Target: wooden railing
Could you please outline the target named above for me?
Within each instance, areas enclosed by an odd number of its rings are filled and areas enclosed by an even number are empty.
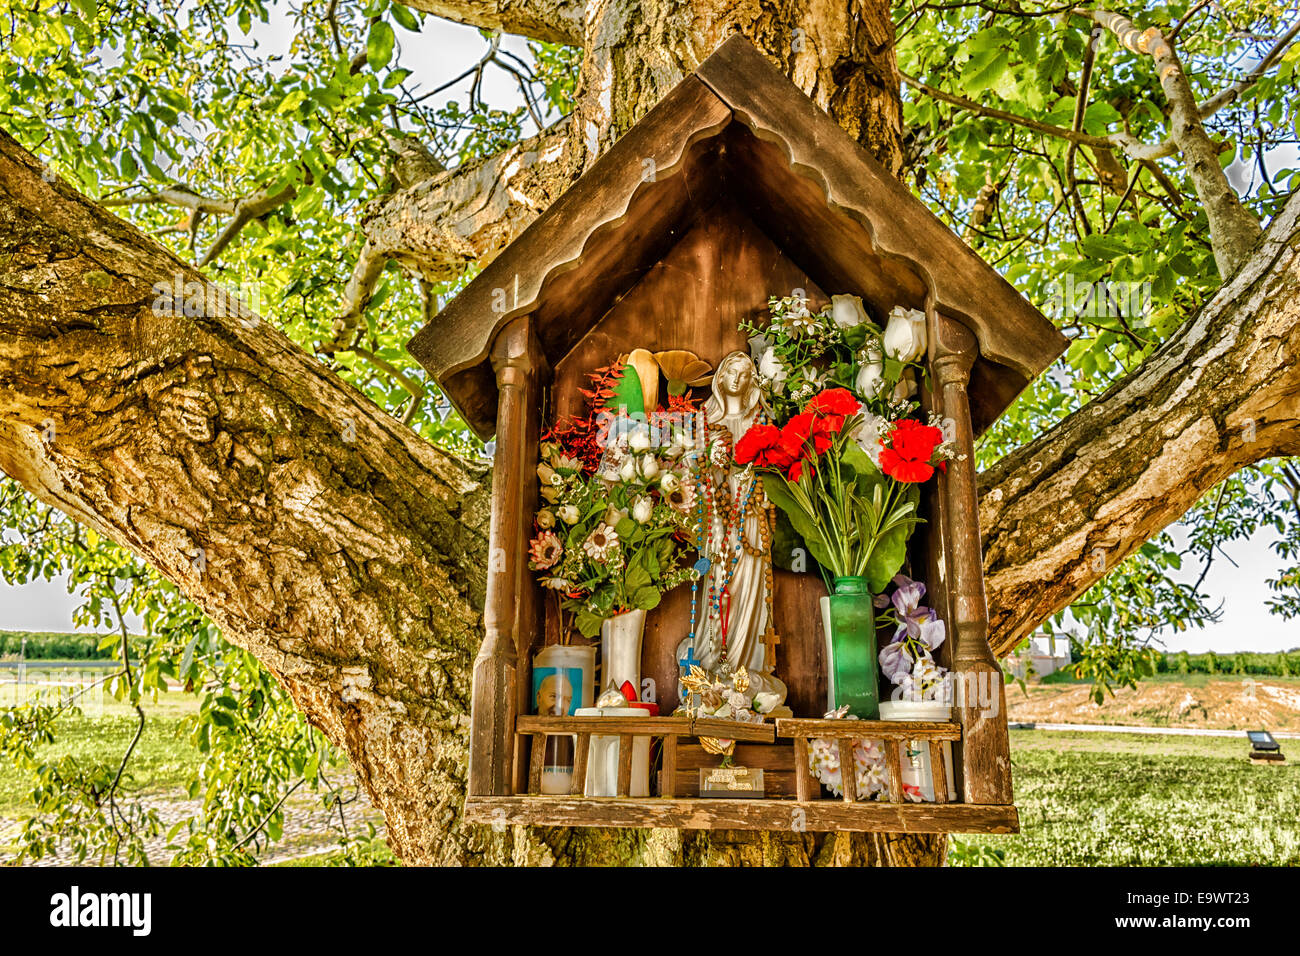
[[[775,739],[775,727],[769,723],[749,723],[712,719],[693,719],[685,717],[575,717],[519,716],[515,724],[518,737],[531,737],[528,794],[539,794],[545,758],[546,735],[561,734],[577,735],[570,795],[581,796],[584,792],[591,735],[620,737],[617,796],[628,797],[630,786],[634,738],[647,736],[663,739],[663,780],[668,781],[669,792],[660,794],[664,797],[673,797],[671,782],[675,779],[677,741],[679,737],[713,737],[751,742],[772,743]]]
[[[949,722],[914,722],[795,718],[776,720],[776,737],[793,739],[798,801],[816,800],[820,795],[820,786],[809,768],[809,741],[817,738],[834,740],[838,748],[841,771],[842,800],[849,803],[857,802],[856,768],[852,752],[855,740],[877,740],[883,742],[889,786],[888,802],[904,803],[901,763],[898,743],[924,739],[929,745],[934,802],[947,803],[949,794],[943,742],[961,740],[961,725]]]

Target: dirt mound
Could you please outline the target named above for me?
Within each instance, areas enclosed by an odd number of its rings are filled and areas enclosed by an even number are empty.
[[[1300,731],[1300,683],[1264,678],[1233,678],[1196,682],[1152,681],[1140,683],[1137,689],[1119,689],[1100,706],[1090,700],[1091,685],[1028,685],[1028,697],[1016,685],[1007,688],[1008,715],[1012,721],[1121,724],[1144,726],[1217,729],[1265,729],[1283,731]]]

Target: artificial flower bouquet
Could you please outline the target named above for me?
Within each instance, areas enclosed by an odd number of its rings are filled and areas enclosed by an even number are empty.
[[[543,586],[559,593],[563,609],[573,612],[576,628],[586,638],[598,635],[603,621],[627,610],[656,608],[663,594],[693,576],[686,554],[696,536],[685,438],[674,425],[693,410],[688,398],[670,398],[671,408],[644,412],[634,368],[622,362],[592,374],[592,388],[586,391],[591,407],[587,416],[558,424],[541,442],[538,472],[543,507],[534,515],[536,533],[529,546],[530,568],[540,573]]]

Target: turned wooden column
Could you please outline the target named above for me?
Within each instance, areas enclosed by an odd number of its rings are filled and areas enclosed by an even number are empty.
[[[958,454],[938,481],[943,506],[946,601],[949,612],[951,668],[955,677],[956,711],[963,728],[959,762],[962,799],[965,803],[1003,805],[1012,804],[1009,750],[1002,671],[987,641],[989,626],[982,571],[982,548],[979,524],[974,439],[967,388],[979,347],[973,333],[963,325],[940,314],[927,305],[930,353],[935,399]]]
[[[529,316],[520,317],[502,329],[493,346],[492,361],[499,391],[485,615],[485,637],[474,663],[468,793],[473,796],[509,795],[516,785],[515,718],[527,700],[528,650],[538,627],[540,602],[527,567],[527,551],[532,525],[532,505],[538,500],[537,451],[543,393],[548,369]]]

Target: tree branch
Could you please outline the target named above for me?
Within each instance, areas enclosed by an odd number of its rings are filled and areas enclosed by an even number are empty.
[[[583,45],[585,3],[581,0],[399,0],[406,5],[444,19],[490,30],[520,35],[528,38],[577,46]]]
[[[1242,204],[1218,161],[1219,149],[1202,126],[1199,108],[1177,53],[1156,26],[1141,31],[1128,19],[1119,14],[1104,10],[1077,9],[1076,13],[1089,18],[1112,32],[1122,46],[1134,53],[1151,58],[1156,68],[1161,87],[1170,105],[1170,140],[1182,154],[1187,171],[1208,218],[1213,251],[1220,273],[1226,280],[1245,262],[1261,233],[1260,223]]]
[[[1112,389],[981,474],[981,513],[992,640],[996,653],[1007,653],[1045,618],[1065,607],[1155,533],[1182,516],[1202,496],[1237,469],[1271,457],[1300,454],[1300,197],[1298,193],[1274,219],[1263,241],[1243,267],[1206,306]]]
[[[1200,117],[1204,119],[1236,101],[1242,94],[1256,83],[1280,61],[1300,32],[1300,19],[1298,19],[1278,40],[1259,62],[1242,78],[1201,103],[1199,110]]]

